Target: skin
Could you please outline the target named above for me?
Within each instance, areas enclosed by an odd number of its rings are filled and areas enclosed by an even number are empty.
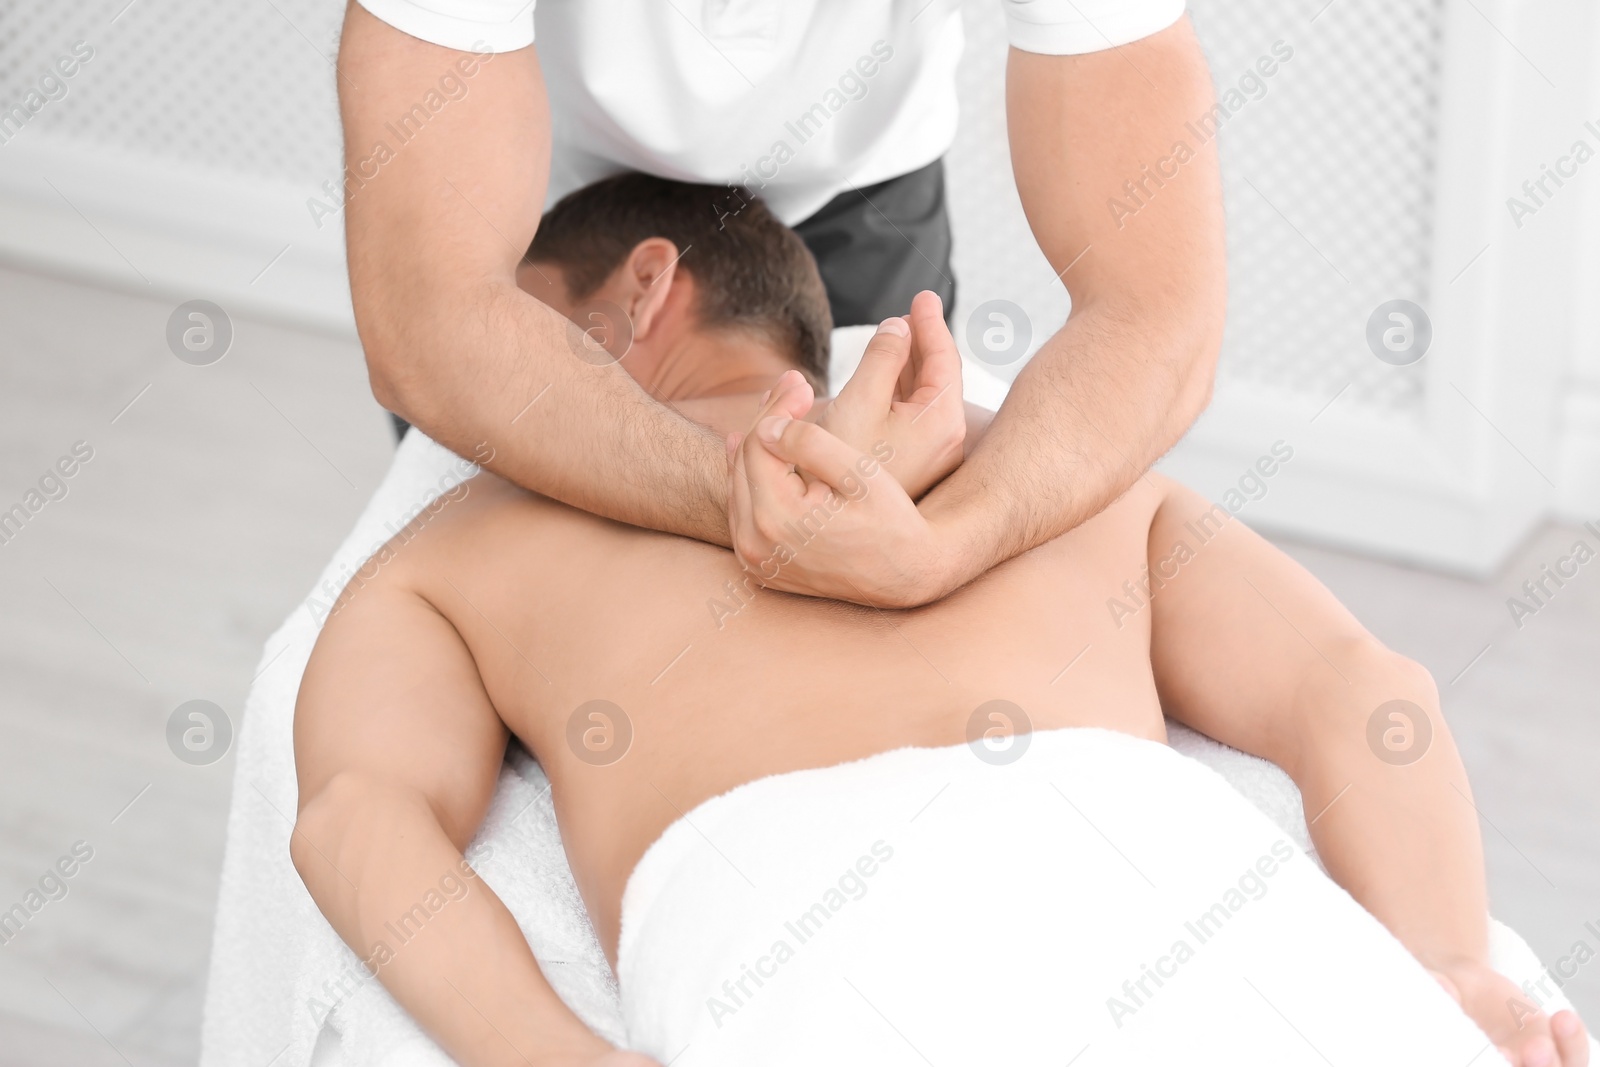
[[[1164,741],[1163,711],[1224,741],[1281,763],[1302,789],[1315,843],[1333,876],[1461,996],[1463,1006],[1522,1067],[1586,1063],[1581,1031],[1571,1013],[1514,1024],[1505,1000],[1519,992],[1487,968],[1482,855],[1465,776],[1426,671],[1380,646],[1309,574],[1236,522],[1228,522],[1139,613],[1116,624],[1103,604],[1164,557],[1209,504],[1170,482],[1150,475],[1078,529],[1008,561],[937,604],[890,613],[748,585],[747,604],[718,623],[706,604],[746,575],[731,551],[584,513],[485,473],[338,603],[313,651],[297,704],[295,741],[301,800],[292,858],[321,910],[361,957],[461,858],[492,797],[508,732],[517,734],[547,770],[568,859],[602,944],[614,964],[622,889],[644,849],[686,810],[747,780],[802,768],[832,765],[901,746],[962,744],[971,708],[999,696],[1026,707],[1036,729],[1093,725]],[[595,1038],[553,994],[509,912],[487,887],[469,878],[470,891],[438,913],[378,974],[387,988],[462,1064],[648,1064]],[[671,265],[671,248],[644,241],[602,290],[635,318],[634,345],[620,363],[643,384],[729,437],[734,468],[749,449],[736,430],[756,413],[811,408],[810,389],[778,354],[697,324],[693,278]],[[865,388],[848,391],[825,413],[832,427],[890,444],[912,485],[948,461],[911,454],[895,391],[910,364],[912,393],[954,372],[956,356],[931,293],[923,295],[907,329],[881,329],[863,362]],[[760,415],[761,461],[784,466],[783,450],[805,450],[836,483],[867,451],[804,419]],[[1402,696],[1431,720],[1435,739],[1423,759],[1399,768],[1376,759],[1365,741],[1370,709]],[[567,740],[572,710],[598,697],[625,708],[634,736],[624,758],[597,767]],[[798,521],[829,483],[786,470],[772,502]],[[890,467],[864,479],[866,497],[881,495],[912,505]],[[959,435],[960,408],[925,403],[915,428],[932,419]],[[547,298],[563,303],[560,272],[546,268]]]
[[[1209,73],[1187,18],[1166,30],[1119,49],[1073,57],[1044,56],[1011,49],[1007,71],[1007,110],[1012,160],[1019,193],[1035,237],[1072,299],[1072,314],[1023,369],[992,426],[962,466],[912,511],[870,504],[861,510],[863,529],[838,523],[775,583],[778,588],[885,606],[912,607],[949,592],[992,566],[1080,524],[1129,489],[1186,431],[1209,400],[1224,318],[1226,263],[1220,183],[1214,144],[1197,145],[1185,125],[1214,105]],[[747,564],[768,556],[787,517],[755,491],[749,506],[735,498],[730,517],[734,546]],[[1109,199],[1128,200],[1124,182],[1141,180],[1141,166],[1170,155],[1180,139],[1195,153],[1124,225],[1107,209]],[[782,472],[756,463],[747,440],[748,479],[759,488]],[[862,550],[868,529],[877,549]]]
[[[347,11],[337,69],[348,166],[362,181],[345,208],[352,299],[378,401],[463,455],[486,445],[492,471],[522,487],[605,517],[733,547],[747,565],[768,557],[779,525],[764,493],[729,495],[722,445],[706,428],[653,399],[626,372],[573,358],[574,330],[552,305],[515,284],[519,261],[535,232],[549,175],[550,117],[537,51],[532,47],[483,59],[409,38],[352,3]],[[1021,375],[1005,408],[968,462],[915,509],[871,497],[842,516],[776,581],[775,588],[873,605],[908,607],[932,602],[999,563],[1072,529],[1122,495],[1190,425],[1208,398],[1223,318],[1225,264],[1215,152],[1206,145],[1137,217],[1120,229],[1105,205],[1142,164],[1168,154],[1184,125],[1213,104],[1206,64],[1186,19],[1171,28],[1113,51],[1070,58],[1011,52],[1007,76],[1009,131],[1018,189],[1035,236],[1073,298],[1073,314]],[[453,101],[379,167],[367,162],[377,143],[395,141],[386,128],[462,62],[472,69],[468,95]],[[517,418],[540,395],[538,417]],[[882,551],[853,551],[875,537]],[[769,489],[760,469],[746,476]]]

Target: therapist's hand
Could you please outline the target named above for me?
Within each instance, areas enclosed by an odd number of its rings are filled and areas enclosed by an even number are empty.
[[[819,425],[803,421],[813,402],[812,388],[797,371],[784,374],[763,407],[752,432],[727,437],[729,521],[732,544],[741,561],[768,588],[880,607],[908,607],[934,600],[948,591],[951,554],[941,531],[925,519],[884,463],[893,461],[892,449],[874,454],[847,443]]]
[[[909,316],[886,319],[866,348],[857,370],[816,420],[818,424],[848,445],[878,457],[914,500],[920,497],[961,463],[967,430],[959,352],[944,320],[940,298],[929,290],[915,296]]]

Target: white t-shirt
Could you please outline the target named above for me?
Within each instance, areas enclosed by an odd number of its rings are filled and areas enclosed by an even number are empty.
[[[543,0],[468,0],[358,0],[372,14],[413,37],[462,51],[505,52],[530,46],[536,39],[551,104],[554,144],[549,200],[619,170],[634,169],[684,181],[747,184],[789,224],[808,217],[840,192],[906,174],[941,157],[953,141],[958,114],[954,75],[964,41],[959,0]],[[1172,25],[1183,12],[1185,0],[1003,0],[1011,45],[1045,54],[1082,54],[1125,44]]]

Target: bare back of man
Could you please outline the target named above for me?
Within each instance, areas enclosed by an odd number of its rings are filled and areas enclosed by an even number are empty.
[[[396,764],[414,765],[419,796],[450,834],[403,868],[423,883],[460,854],[484,814],[498,774],[507,728],[527,746],[548,774],[565,851],[600,942],[616,968],[631,878],[651,845],[706,803],[744,784],[860,760],[898,748],[947,749],[971,741],[974,712],[994,700],[1022,709],[1033,731],[1093,726],[1160,743],[1166,736],[1151,647],[1154,599],[1132,614],[1110,611],[1180,539],[1214,541],[1213,553],[1256,563],[1259,581],[1298,600],[1319,591],[1307,577],[1190,491],[1151,475],[1095,519],[1000,566],[942,602],[890,613],[761,589],[727,550],[598,518],[481,474],[331,615],[306,673],[296,743],[302,781],[313,794],[337,799],[340,789],[325,778],[369,761],[374,776],[407,777]],[[1350,954],[1392,985],[1369,991],[1408,1027],[1455,1045],[1480,1040],[1402,951],[1371,952],[1381,928],[1352,904],[1306,896],[1302,885],[1288,930],[1335,939],[1364,933]],[[459,988],[410,1006],[467,1001],[487,1019],[500,977],[468,994],[465,973],[504,974],[502,959],[463,959],[464,948],[522,957],[527,945],[502,918],[496,938],[430,923],[439,959],[383,977],[397,993],[435,968]],[[1240,800],[1202,791],[1188,795],[1196,821],[1181,836],[1226,848]],[[346,848],[406,851],[417,826],[363,824],[346,801],[337,804]],[[399,878],[393,905],[366,903],[339,931],[356,947],[382,936],[376,924],[418,891]],[[1063,900],[1038,927],[1070,921],[1106,932],[1119,920]],[[1089,885],[1106,882],[1094,849],[1060,840]],[[319,849],[296,856],[306,871],[349,862]],[[955,995],[983,969],[956,969],[940,982]],[[752,1052],[716,1054],[702,1041],[700,1063],[735,1063]],[[1068,809],[1029,804],[1042,829]],[[672,1013],[681,1027],[712,1026],[693,1009]],[[340,876],[371,885],[360,855]],[[1101,1011],[1092,994],[1068,998],[1079,1013]],[[723,398],[724,412],[750,411],[757,399]],[[484,1063],[528,1045],[481,1049]],[[1151,790],[1137,761],[1129,790]],[[1326,945],[1306,945],[1304,951],[1331,967]],[[552,1027],[535,1023],[534,1048],[548,1043]],[[501,1006],[512,1017],[529,1013],[526,999]],[[996,889],[1023,874],[995,869]],[[381,735],[370,732],[374,708],[384,709]],[[1286,945],[1282,928],[1267,936],[1270,946]],[[1373,1034],[1396,1032],[1392,1021],[1374,1024]],[[1053,893],[1034,875],[1027,891]],[[643,1033],[647,1048],[668,1039]],[[679,911],[669,924],[696,920]]]
[[[622,891],[642,852],[683,812],[746,781],[801,768],[830,766],[897,747],[961,744],[975,709],[994,699],[1023,708],[1034,729],[1096,725],[1158,740],[1166,736],[1150,665],[1148,612],[1118,621],[1105,606],[1144,573],[1151,520],[1171,492],[1169,482],[1147,478],[1104,513],[1070,533],[997,568],[948,599],[917,609],[892,613],[762,589],[726,550],[601,519],[482,474],[331,616],[308,672],[301,702],[338,705],[360,690],[359,704],[407,702],[409,694],[432,688],[447,661],[470,659],[481,679],[481,696],[452,695],[452,733],[473,713],[489,728],[503,720],[548,772],[572,868],[606,949],[614,958]],[[323,714],[303,720],[299,748],[303,762],[331,749],[316,734],[340,727]],[[626,721],[587,718],[593,700],[613,704]],[[591,728],[631,735],[598,737],[585,749],[580,732]],[[454,641],[441,641],[442,627],[418,624],[436,618],[455,631]],[[485,782],[494,781],[497,758],[478,768]],[[621,759],[605,749],[626,744]]]

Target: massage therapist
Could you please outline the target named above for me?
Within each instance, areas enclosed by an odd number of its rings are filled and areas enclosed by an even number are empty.
[[[760,558],[763,487],[732,496],[725,442],[651,399],[620,367],[575,345],[568,321],[516,286],[516,271],[548,200],[623,168],[730,187],[724,211],[737,212],[746,187],[800,232],[820,265],[837,326],[870,323],[904,312],[921,288],[954,300],[942,163],[957,126],[956,66],[964,43],[960,0],[489,0],[360,0],[348,8],[337,70],[346,149],[347,245],[355,313],[377,400],[462,456],[493,449],[492,469],[529,489],[625,522],[735,547],[748,564]],[[1196,145],[1176,178],[1158,182],[1145,164],[1169,155],[1214,104],[1208,70],[1180,0],[999,0],[1009,27],[1006,105],[1012,168],[1033,234],[1072,298],[1072,315],[1023,370],[988,434],[956,471],[912,508],[887,485],[844,508],[770,584],[781,589],[896,607],[925,603],[1099,513],[1183,435],[1209,398],[1225,307],[1223,216],[1214,144]],[[596,329],[626,333],[630,308],[597,313]],[[1137,215],[1111,210],[1130,182],[1141,191]],[[869,556],[849,548],[866,541],[889,547]],[[738,448],[769,448],[751,434]]]

